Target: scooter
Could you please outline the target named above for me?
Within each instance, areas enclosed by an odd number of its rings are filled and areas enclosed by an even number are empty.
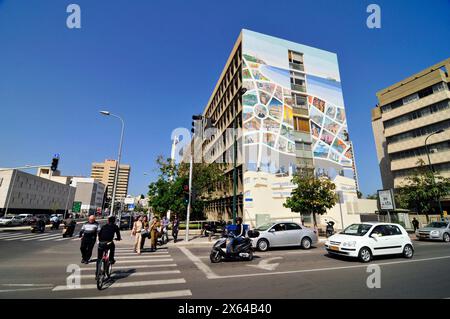
[[[218,263],[224,260],[245,260],[249,261],[253,260],[253,251],[252,242],[251,238],[247,237],[243,237],[241,242],[233,247],[231,253],[227,253],[226,248],[230,240],[237,237],[232,233],[230,232],[227,236],[220,239],[214,244],[210,253],[210,261],[213,263]]]
[[[55,230],[59,229],[60,223],[60,221],[52,221],[51,224],[52,222],[51,230]]]
[[[39,232],[42,233],[45,231],[45,224],[42,220],[42,222],[37,221],[34,225],[31,226],[31,233]]]
[[[168,231],[166,227],[164,227],[161,234],[157,239],[157,245],[159,246],[163,246],[161,245],[167,244],[168,240]]]
[[[327,221],[326,232],[326,236],[327,238],[333,235],[334,233],[334,227],[333,227],[335,223],[333,221],[329,221],[328,223]]]
[[[71,223],[73,224],[64,224],[64,227],[62,233],[63,238],[70,237],[72,237],[75,229],[75,223]]]

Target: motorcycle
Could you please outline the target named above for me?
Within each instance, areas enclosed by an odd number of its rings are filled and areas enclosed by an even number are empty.
[[[55,230],[59,229],[60,223],[60,221],[52,221],[51,224],[52,222],[51,230]]]
[[[231,239],[236,238],[234,234],[230,232],[226,237],[221,238],[214,244],[210,253],[210,261],[213,263],[218,263],[224,260],[246,260],[250,261],[253,260],[253,254],[252,239],[248,237],[243,237],[241,242],[233,247],[231,252],[229,254],[226,250],[227,245]],[[249,234],[250,237],[257,237],[260,235],[255,233],[255,235]]]
[[[63,238],[70,237],[72,237],[75,229],[75,223],[71,223],[69,224],[64,224],[64,227],[62,233]]]
[[[335,223],[333,221],[329,221],[328,223],[327,221],[326,232],[326,236],[327,238],[333,235],[334,233],[334,227],[333,227]]]
[[[31,227],[31,233],[39,232],[42,233],[45,231],[45,223],[42,221],[38,221],[33,225]]]
[[[168,240],[168,232],[167,227],[163,227],[161,233],[157,239],[157,245],[159,246],[163,246],[161,245],[167,244]]]

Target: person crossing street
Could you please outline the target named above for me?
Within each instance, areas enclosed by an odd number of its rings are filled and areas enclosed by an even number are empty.
[[[113,216],[108,217],[108,223],[103,226],[101,226],[98,235],[99,242],[98,247],[98,262],[102,259],[103,254],[105,250],[109,249],[109,259],[111,264],[115,264],[114,254],[115,256],[115,245],[113,241],[114,239],[114,235],[116,235],[116,240],[121,241],[121,236],[119,227],[115,223],[117,219]]]
[[[96,220],[94,215],[90,215],[88,221],[88,222],[83,225],[80,231],[79,236],[81,240],[80,250],[82,255],[82,259],[81,263],[88,264],[92,255],[92,251],[96,241],[99,226]]]

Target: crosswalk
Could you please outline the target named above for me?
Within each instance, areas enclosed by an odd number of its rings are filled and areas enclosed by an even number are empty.
[[[37,242],[58,241],[62,241],[77,240],[79,236],[74,235],[73,237],[69,237],[63,238],[61,232],[57,231],[53,232],[36,233],[26,232],[9,232],[11,233],[6,232],[0,233],[0,242],[4,241],[5,242],[17,241],[24,242],[31,242],[35,241]]]
[[[107,284],[107,288],[101,291],[97,290],[95,279],[95,262],[85,265],[80,265],[80,272],[81,286],[76,288],[65,285],[59,285],[54,287],[51,291],[57,294],[69,291],[72,298],[95,299],[145,299],[168,298],[187,298],[192,296],[192,291],[188,289],[186,281],[170,253],[167,249],[161,249],[155,252],[143,252],[140,256],[133,252],[131,246],[126,247],[117,245],[116,250],[116,262],[113,266],[112,280]]]

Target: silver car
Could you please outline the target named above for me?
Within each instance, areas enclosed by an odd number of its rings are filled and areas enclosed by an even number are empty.
[[[416,236],[419,241],[424,239],[431,240],[440,240],[446,242],[450,242],[450,222],[446,221],[439,221],[437,222],[432,222],[425,227],[420,229],[416,230]]]
[[[294,222],[274,222],[266,224],[260,226],[255,229],[259,232],[259,236],[253,239],[252,242],[253,247],[261,251],[267,251],[271,247],[301,246],[305,249],[309,249],[314,244],[318,243],[318,237],[316,231],[310,228],[298,224]]]

